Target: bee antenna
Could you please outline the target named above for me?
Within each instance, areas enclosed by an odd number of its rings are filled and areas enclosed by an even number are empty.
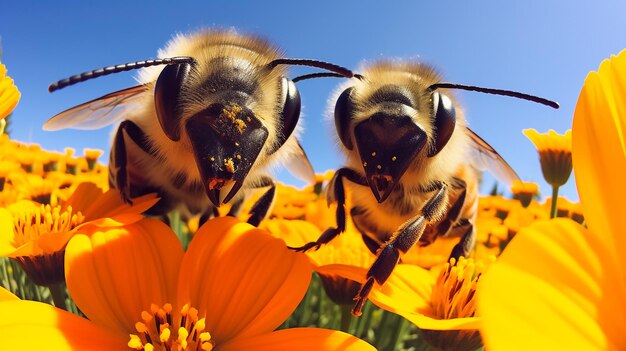
[[[327,62],[317,60],[307,59],[298,59],[282,58],[280,59],[276,59],[272,61],[268,64],[268,68],[272,69],[278,65],[284,64],[289,65],[297,65],[314,67],[324,69],[336,73],[342,77],[351,78],[356,75],[350,70],[344,67]]]
[[[344,78],[345,76],[338,73],[330,72],[319,72],[317,73],[307,74],[295,77],[291,80],[295,83],[299,81],[317,78],[329,77]]]
[[[192,63],[196,61],[191,57],[171,57],[173,58],[168,58],[130,62],[113,66],[109,66],[89,71],[63,79],[49,85],[48,90],[50,93],[74,84],[110,74],[158,65],[167,65],[185,63]]]
[[[540,97],[532,95],[514,91],[488,88],[444,82],[436,83],[429,86],[427,90],[430,92],[440,88],[457,89],[479,92],[490,94],[508,96],[535,102],[541,104],[546,105],[555,109],[559,109],[559,104],[554,101]]]

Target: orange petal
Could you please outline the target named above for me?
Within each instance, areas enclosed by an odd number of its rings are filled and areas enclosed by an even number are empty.
[[[6,289],[0,286],[0,301],[7,301],[16,300],[20,300],[18,297]]]
[[[619,270],[603,243],[581,226],[569,219],[558,219],[551,221],[540,221],[519,232],[496,261],[482,277],[477,290],[478,298],[478,315],[483,319],[481,333],[485,341],[486,349],[495,350],[528,350],[537,348],[558,350],[596,350],[623,349],[626,345],[626,336],[623,332],[623,327],[626,323],[626,302],[623,298],[626,294],[621,276],[617,274]]]
[[[622,258],[626,248],[626,223],[623,219],[623,202],[626,197],[626,187],[623,180],[626,169],[626,142],[625,138],[626,128],[626,50],[616,57],[603,61],[598,72],[591,72],[587,77],[576,106],[573,125],[573,160],[577,186],[583,206],[585,218],[592,233],[599,235],[607,242],[607,247],[615,247],[614,255],[621,258],[621,266],[626,268],[626,261]]]
[[[360,350],[367,351],[374,351],[376,350],[372,345],[349,334],[338,331],[314,328],[294,328],[281,330],[274,332],[247,338],[237,338],[223,345],[219,345],[220,351],[237,351],[244,350],[267,351],[273,351],[312,350],[316,351],[321,350],[354,351]]]
[[[157,220],[146,219],[134,224],[95,233],[90,237],[83,235],[77,235],[70,240],[66,250],[66,277],[68,289],[77,306],[93,321],[98,324],[127,335],[134,330],[134,323],[140,319],[140,313],[144,310],[148,310],[152,303],[161,305],[167,302],[172,303],[175,299],[177,277],[183,254],[182,246],[175,235],[168,226]]]
[[[206,327],[219,344],[236,337],[251,336],[271,331],[280,325],[295,309],[307,290],[311,275],[311,268],[305,256],[287,249],[283,241],[273,237],[264,231],[230,217],[222,217],[207,222],[198,230],[183,259],[179,284],[179,299],[181,303],[189,302],[199,310],[201,314],[206,313]]]
[[[114,334],[107,330],[99,327],[88,320],[46,304],[38,302],[17,300],[19,301],[6,301],[0,302],[0,342],[3,350],[128,350],[127,339]]]

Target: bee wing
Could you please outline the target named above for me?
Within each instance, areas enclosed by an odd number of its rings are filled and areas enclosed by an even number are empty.
[[[71,108],[60,113],[52,117],[44,123],[43,128],[45,130],[51,131],[69,128],[88,130],[98,129],[122,119],[124,115],[136,107],[145,92],[149,89],[147,85],[139,85],[114,92]]]
[[[471,129],[467,128],[470,143],[471,155],[473,163],[479,170],[489,170],[497,180],[509,185],[516,180],[520,180],[519,176],[512,168],[498,153],[495,149],[473,131]]]
[[[309,184],[315,184],[315,173],[312,165],[306,154],[299,141],[296,141],[297,146],[291,156],[287,163],[286,167],[290,174],[297,178],[305,181]]]

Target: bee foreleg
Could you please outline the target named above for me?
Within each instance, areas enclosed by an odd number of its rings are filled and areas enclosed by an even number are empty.
[[[121,198],[127,203],[132,204],[130,189],[130,181],[127,166],[128,162],[127,157],[127,150],[124,135],[125,133],[138,146],[147,153],[150,153],[146,138],[144,133],[136,124],[128,120],[126,120],[120,123],[115,136],[113,149],[114,155],[114,165],[115,169],[114,182],[115,188],[119,190]]]
[[[388,279],[400,258],[400,252],[405,253],[419,241],[427,225],[441,217],[446,209],[446,205],[448,193],[446,184],[442,183],[440,189],[425,204],[418,215],[410,219],[397,229],[388,241],[380,247],[377,253],[377,257],[367,273],[365,283],[362,284],[359,292],[355,298],[356,302],[352,310],[352,314],[356,316],[360,315],[363,306],[375,282],[381,285]]]
[[[250,215],[247,222],[257,227],[259,224],[267,215],[274,202],[276,190],[276,186],[273,180],[269,177],[262,177],[260,183],[255,186],[259,188],[270,186],[269,190],[266,191],[255,203],[249,213]]]
[[[335,172],[329,184],[332,188],[329,190],[333,193],[328,195],[329,204],[335,201],[337,202],[336,219],[337,227],[326,229],[315,242],[310,242],[300,247],[291,247],[289,248],[297,251],[304,252],[314,248],[317,250],[320,246],[329,242],[341,233],[345,231],[346,225],[345,192],[343,181],[344,178],[357,184],[363,185],[367,184],[364,179],[353,170],[349,168],[341,168]]]

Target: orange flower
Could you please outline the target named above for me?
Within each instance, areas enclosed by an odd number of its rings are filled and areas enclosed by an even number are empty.
[[[30,201],[19,201],[4,208],[0,208],[0,256],[13,258],[18,261],[36,283],[42,285],[49,285],[63,281],[63,251],[70,238],[79,233],[90,233],[99,227],[108,226],[117,226],[138,221],[143,217],[139,214],[151,207],[158,199],[152,194],[136,198],[132,206],[123,202],[115,190],[111,190],[105,193],[92,183],[82,183],[71,197],[61,205],[54,206],[38,204]]]
[[[543,174],[546,181],[554,187],[558,187],[566,183],[572,171],[572,161],[571,130],[569,130],[563,135],[558,134],[554,130],[550,130],[546,133],[542,134],[533,129],[527,129],[522,132],[533,142],[538,151]]]
[[[626,323],[626,236],[626,224],[623,211],[626,188],[623,179],[626,169],[625,135],[626,121],[626,51],[622,51],[618,56],[602,62],[597,73],[592,71],[586,79],[576,106],[573,125],[573,160],[577,186],[584,212],[587,229],[568,219],[557,219],[539,222],[519,233],[485,275],[478,295],[479,313],[483,321],[481,332],[488,350],[560,349],[565,350],[626,350],[626,335],[623,330]]]
[[[181,350],[375,350],[369,344],[342,332],[311,328],[299,328],[274,331],[294,310],[307,290],[311,274],[310,267],[304,255],[287,250],[283,241],[272,237],[263,231],[228,216],[206,222],[198,231],[186,252],[172,231],[160,221],[148,219],[123,227],[103,230],[90,236],[76,235],[67,246],[66,255],[68,290],[78,306],[90,320],[67,314],[39,303],[15,300],[0,302],[0,339],[7,348],[34,349],[44,348],[70,350],[88,348],[112,350],[149,349],[164,350],[168,347]]]

